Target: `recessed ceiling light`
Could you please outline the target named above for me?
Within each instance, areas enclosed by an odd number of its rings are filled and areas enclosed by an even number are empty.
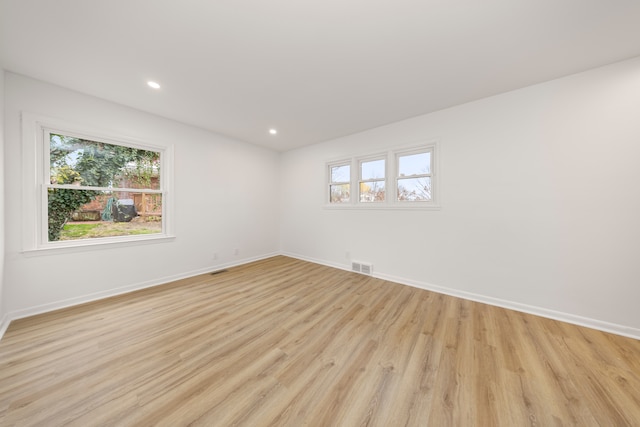
[[[269,130],[269,132],[272,136],[273,135],[277,134],[277,130],[272,128],[272,129]]]
[[[160,89],[160,84],[159,84],[156,82],[152,81],[148,81],[147,84],[150,87],[156,89]]]

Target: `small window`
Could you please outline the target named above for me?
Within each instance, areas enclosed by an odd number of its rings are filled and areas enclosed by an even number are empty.
[[[397,154],[397,200],[401,202],[419,202],[432,201],[433,196],[432,191],[432,150],[430,150]]]
[[[330,203],[349,203],[350,198],[351,165],[347,163],[332,165],[329,166],[329,199]]]
[[[328,195],[324,195],[326,203],[325,207],[335,209],[378,210],[390,209],[405,210],[440,210],[439,178],[438,145],[437,140],[429,143],[388,150],[384,152],[366,154],[348,159],[344,158],[326,163],[326,168],[328,187]],[[355,190],[353,197],[349,194]]]
[[[386,173],[385,166],[385,159],[376,159],[372,160],[360,161],[359,197],[359,201],[364,203],[375,202],[385,202],[385,177]]]

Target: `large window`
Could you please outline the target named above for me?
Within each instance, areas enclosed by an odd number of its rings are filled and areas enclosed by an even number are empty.
[[[25,171],[27,175],[37,177],[36,187],[38,195],[33,201],[34,211],[38,213],[34,219],[35,230],[25,227],[25,249],[37,249],[56,248],[101,243],[115,243],[164,238],[169,236],[167,197],[168,170],[172,169],[167,148],[96,134],[49,120],[45,122],[27,117],[23,129],[27,135],[31,133],[36,141],[32,149],[25,147],[25,155],[35,155],[36,163],[25,161]],[[29,173],[31,163],[35,166],[33,174]],[[32,202],[27,198],[27,205]]]
[[[49,181],[43,186],[47,194],[47,241],[74,240],[92,238],[162,233],[161,152],[108,143],[62,134],[57,131],[45,130],[45,139],[49,143],[44,155],[48,155],[47,165]]]
[[[436,143],[432,143],[419,146],[389,151],[383,154],[342,159],[328,164],[329,170],[329,206],[345,208],[383,208],[402,209],[407,208],[430,209],[438,209],[437,199],[436,154]],[[349,190],[355,186],[359,192],[356,198],[349,198]],[[358,171],[354,174],[350,173],[351,169]]]

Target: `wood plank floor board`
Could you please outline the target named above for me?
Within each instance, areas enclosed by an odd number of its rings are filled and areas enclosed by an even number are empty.
[[[640,341],[543,318],[421,290],[362,275],[279,256],[212,274],[207,274],[13,322],[0,343],[0,426],[266,426],[640,426]]]

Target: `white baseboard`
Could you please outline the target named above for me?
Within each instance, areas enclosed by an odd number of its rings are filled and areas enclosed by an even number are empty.
[[[627,337],[640,340],[640,329],[580,316],[516,302],[482,295],[454,289],[435,285],[428,283],[380,273],[374,271],[373,277],[443,294],[513,310],[565,322]],[[344,270],[350,271],[350,265],[346,264],[339,264],[325,261],[292,253],[283,252],[282,255],[314,263]]]
[[[10,322],[10,320],[8,314],[5,314],[0,321],[0,338],[1,340],[4,335],[4,334],[9,326]]]
[[[350,265],[330,262],[289,252],[276,252],[255,257],[242,259],[231,263],[221,264],[175,275],[158,278],[148,281],[77,297],[6,313],[0,322],[0,340],[6,331],[11,321],[22,318],[127,293],[218,270],[233,267],[279,255],[282,255],[342,270],[350,271]],[[543,308],[454,289],[435,285],[428,283],[382,273],[374,272],[373,277],[456,297],[561,321],[627,337],[640,340],[640,329],[630,327]]]
[[[0,334],[0,340],[8,327],[11,321],[64,308],[99,300],[151,287],[160,285],[214,271],[237,266],[279,255],[279,251],[254,257],[246,258],[236,261],[212,266],[179,274],[157,278],[147,281],[116,288],[72,298],[14,311],[5,314],[1,325]]]
[[[311,262],[317,264],[335,268],[348,271],[351,271],[350,264],[343,264],[330,262],[323,260],[318,259],[297,254],[283,251],[281,255],[305,261]]]

